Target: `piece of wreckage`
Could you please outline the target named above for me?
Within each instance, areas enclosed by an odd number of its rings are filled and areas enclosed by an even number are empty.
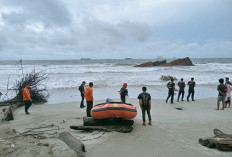
[[[194,65],[190,59],[191,58],[187,57],[185,58],[177,59],[170,62],[165,61],[167,60],[153,62],[151,61],[144,63],[134,66],[135,67],[146,67],[161,66],[165,67],[174,66],[194,66]]]

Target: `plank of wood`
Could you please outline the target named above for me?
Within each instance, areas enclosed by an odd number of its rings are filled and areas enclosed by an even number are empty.
[[[75,151],[77,157],[85,157],[84,153],[82,152],[86,152],[84,144],[78,139],[77,139],[68,132],[63,132],[59,134],[59,139],[68,145],[69,147],[70,148]]]

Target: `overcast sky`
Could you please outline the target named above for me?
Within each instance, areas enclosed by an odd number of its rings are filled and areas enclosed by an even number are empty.
[[[0,0],[0,60],[25,59],[77,59],[86,57],[98,59],[105,58],[123,58],[127,57],[138,58],[156,58],[158,55],[169,58],[176,57],[232,57],[232,0]]]

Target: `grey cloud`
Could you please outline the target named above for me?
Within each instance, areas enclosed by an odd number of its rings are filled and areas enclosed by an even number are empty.
[[[149,38],[152,34],[152,32],[150,28],[146,23],[136,22],[126,21],[124,21],[118,24],[119,28],[122,32],[123,34],[127,34],[127,35],[132,37],[136,40],[140,42],[143,42]]]
[[[47,27],[57,26],[61,27],[69,25],[72,21],[71,15],[66,7],[63,2],[55,0],[38,0],[34,1],[28,0],[13,0],[9,1],[5,0],[3,4],[5,4],[7,8],[8,7],[14,7],[20,11],[16,11],[18,12],[3,13],[2,16],[4,20],[11,24],[23,24],[32,22],[42,22],[46,28]]]
[[[85,20],[84,23],[86,29],[84,33],[83,34],[83,38],[90,40],[89,44],[95,44],[99,46],[100,44],[103,48],[107,47],[122,46],[130,42],[134,43],[141,42],[148,40],[152,33],[150,28],[147,24],[138,22],[122,21],[120,23],[116,24],[109,23],[105,22],[95,19],[91,19],[89,20]]]
[[[92,1],[72,2],[78,6],[69,7],[64,0],[38,0],[34,1],[28,0],[0,0],[0,7],[10,8],[11,12],[4,12],[0,10],[0,15],[4,25],[0,25],[0,48],[1,58],[18,58],[20,53],[27,59],[69,59],[85,57],[98,58],[122,58],[126,57],[141,58],[153,58],[159,55],[166,57],[181,57],[185,56],[198,57],[216,56],[219,54],[226,56],[231,56],[232,47],[231,40],[232,21],[228,20],[231,14],[230,6],[225,7],[226,11],[222,11],[225,4],[221,4],[219,8],[215,8],[215,4],[205,8],[206,4],[201,1],[196,4],[192,1],[193,6],[188,5],[187,11],[186,9],[187,1],[180,7],[181,11],[176,14],[174,11],[168,12],[168,9],[174,7],[169,5],[165,10],[164,7],[169,4],[164,1],[164,5],[160,8],[161,12],[151,8],[137,12],[136,7],[130,17],[125,17],[130,11],[131,2],[127,0],[123,13],[116,12],[117,16],[116,20],[110,21],[110,17],[107,21],[101,16],[95,16],[95,12],[91,12],[99,2],[95,1],[93,5]],[[32,23],[32,28],[41,22],[44,28],[40,31],[35,31],[29,27]],[[125,1],[117,1],[120,5],[119,9],[125,5]],[[198,4],[202,4],[200,9],[195,11]],[[113,2],[105,1],[110,6]],[[82,5],[82,3],[91,5],[86,5]],[[175,9],[178,10],[178,4]],[[165,21],[170,17],[169,21]],[[142,20],[144,18],[150,20]],[[216,39],[213,41],[209,40]]]

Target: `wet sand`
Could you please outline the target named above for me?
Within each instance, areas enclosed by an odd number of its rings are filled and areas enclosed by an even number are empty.
[[[59,130],[54,130],[53,132],[69,131],[74,136],[82,140],[86,147],[86,157],[131,157],[145,157],[193,157],[232,156],[232,152],[224,152],[214,149],[210,149],[202,146],[198,143],[198,139],[204,137],[209,137],[213,136],[213,129],[217,128],[226,133],[232,134],[232,109],[230,108],[223,110],[216,110],[216,98],[198,99],[194,102],[188,102],[186,101],[173,104],[168,103],[166,104],[164,99],[152,99],[152,108],[151,112],[153,125],[142,126],[141,110],[138,105],[138,99],[130,98],[126,102],[131,103],[137,107],[138,114],[135,119],[134,130],[130,133],[107,132],[107,133],[95,131],[93,132],[85,132],[68,129],[70,125],[78,125],[82,124],[82,117],[86,116],[85,109],[79,109],[79,102],[74,102],[37,105],[33,105],[30,109],[31,115],[25,115],[23,107],[18,109],[15,113],[15,120],[8,122],[4,122],[0,124],[0,148],[1,156],[6,156],[10,157],[19,156],[55,156],[59,157],[64,156],[68,157],[75,156],[74,152],[67,147],[64,143],[55,137],[41,140],[36,140],[30,137],[18,138],[13,139],[8,137],[12,135],[9,130],[6,132],[7,127],[21,133],[31,128],[43,125],[52,125],[59,126]],[[49,143],[49,147],[39,146],[35,145],[39,142]],[[94,104],[103,102],[106,100],[96,100]],[[16,148],[10,148],[11,143],[15,144]],[[184,110],[178,110],[175,108],[181,108]],[[1,152],[8,152],[6,155]]]

